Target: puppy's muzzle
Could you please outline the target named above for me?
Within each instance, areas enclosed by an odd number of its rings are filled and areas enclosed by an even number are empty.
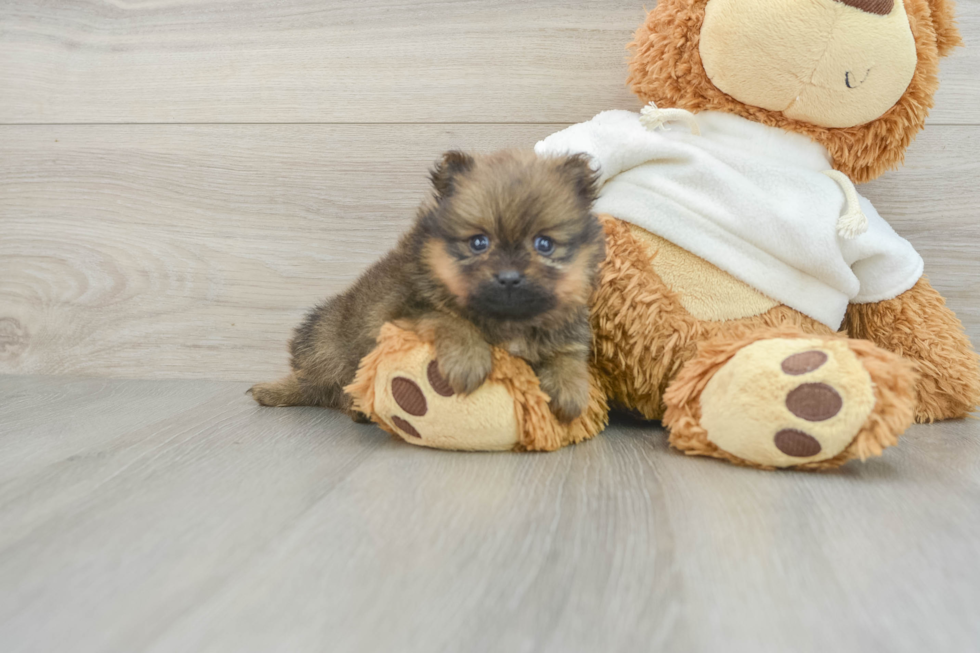
[[[554,308],[556,300],[553,294],[537,284],[528,280],[524,274],[516,270],[504,270],[493,275],[492,279],[482,283],[471,297],[469,308],[494,319],[523,320],[532,318]]]

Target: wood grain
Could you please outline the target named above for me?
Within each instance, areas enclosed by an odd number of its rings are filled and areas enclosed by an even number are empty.
[[[245,384],[193,381],[135,381],[0,377],[0,650],[7,652],[117,652],[403,651],[777,651],[972,651],[980,637],[976,606],[980,600],[980,422],[967,421],[915,427],[884,457],[827,474],[757,472],[670,451],[658,426],[618,420],[598,439],[551,454],[467,454],[418,449],[324,409],[260,409],[242,394]]]
[[[442,0],[394,3],[378,0],[244,0],[236,2],[201,0],[122,2],[20,0],[0,4],[0,123],[363,122],[578,122],[608,108],[636,108],[639,102],[626,89],[626,45],[645,15],[640,0],[616,0],[603,2]],[[942,65],[942,86],[931,120],[938,124],[980,124],[980,40],[980,0],[959,0],[959,21],[968,43]]]
[[[447,147],[485,150],[531,144],[561,125],[360,126],[8,126],[0,128],[0,286],[0,372],[146,378],[204,378],[257,381],[286,372],[285,340],[306,309],[343,288],[395,242],[427,191],[426,168]],[[980,134],[974,128],[935,126],[923,133],[910,152],[906,167],[865,188],[878,208],[926,257],[928,275],[965,322],[973,339],[980,342],[980,263],[975,181]]]
[[[940,86],[935,99],[935,107],[931,110],[929,121],[935,124],[961,124],[980,125],[980,79],[975,72],[980,69],[980,0],[955,0],[958,27],[964,40],[964,46],[957,49],[941,62],[940,77]]]
[[[625,47],[644,15],[641,1],[623,0],[602,3],[445,0],[394,3],[380,0],[308,0],[220,2],[216,0],[184,0],[180,2],[101,3],[97,2],[49,3],[36,0],[0,5],[0,123],[146,122],[577,122],[605,109],[639,106],[625,86]]]

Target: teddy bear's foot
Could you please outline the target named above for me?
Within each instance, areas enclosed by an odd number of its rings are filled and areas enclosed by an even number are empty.
[[[410,444],[429,447],[459,450],[509,450],[515,448],[520,440],[513,402],[505,387],[499,384],[485,383],[470,395],[456,394],[439,371],[434,349],[421,345],[378,361],[373,380],[373,416],[377,422]]]
[[[549,408],[549,398],[540,388],[538,380],[527,363],[497,348],[492,349],[493,365],[488,380],[470,394],[458,395],[440,373],[435,348],[415,333],[388,323],[383,327],[377,348],[362,361],[354,382],[346,389],[353,398],[355,407],[365,412],[381,427],[413,445],[445,449],[479,451],[508,450],[551,450],[592,437],[605,426],[608,411],[604,396],[595,383],[591,383],[588,407],[583,415],[569,424],[561,424]]]
[[[783,332],[778,335],[759,333],[740,338],[721,338],[702,344],[696,358],[686,366],[664,396],[668,407],[664,422],[671,428],[671,443],[688,454],[718,456],[742,464],[766,468],[831,468],[854,457],[867,458],[892,445],[913,420],[915,375],[906,361],[867,342]]]

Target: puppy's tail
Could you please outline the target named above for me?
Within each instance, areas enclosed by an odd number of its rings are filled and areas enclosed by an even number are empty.
[[[279,407],[292,406],[305,404],[303,391],[295,374],[291,374],[275,382],[255,384],[245,394],[251,394],[254,400],[261,405]]]

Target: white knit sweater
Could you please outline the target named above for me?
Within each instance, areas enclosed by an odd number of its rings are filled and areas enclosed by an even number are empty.
[[[911,288],[922,275],[923,261],[911,244],[896,234],[865,197],[856,196],[868,223],[868,231],[849,239],[838,234],[838,226],[846,205],[843,187],[824,173],[833,167],[826,148],[804,137],[726,113],[706,112],[694,115],[700,135],[692,134],[692,126],[674,122],[655,130],[644,127],[637,112],[609,111],[557,133],[536,144],[538,154],[588,153],[601,176],[601,194],[594,211],[629,221],[701,257],[772,298],[836,329],[841,325],[848,303],[870,303],[892,298]],[[852,188],[843,177],[844,188]]]

